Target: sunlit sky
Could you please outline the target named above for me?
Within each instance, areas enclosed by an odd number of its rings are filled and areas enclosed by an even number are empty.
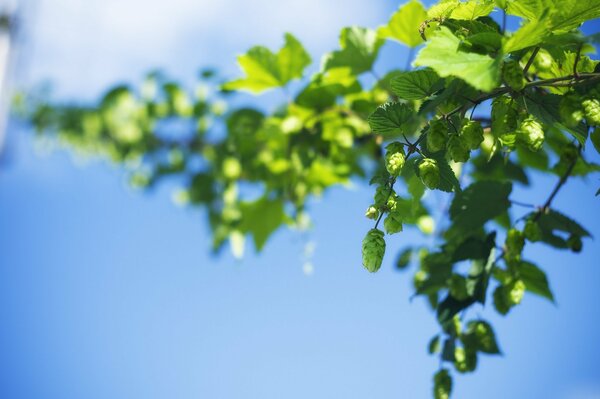
[[[146,195],[126,187],[124,172],[103,162],[81,163],[65,151],[39,152],[29,131],[13,121],[0,170],[0,397],[13,399],[230,398],[428,398],[438,361],[426,353],[427,341],[438,331],[432,314],[420,299],[411,301],[410,275],[391,270],[395,252],[416,237],[410,230],[391,239],[382,271],[372,276],[360,266],[360,241],[371,223],[362,217],[372,193],[359,183],[351,189],[335,189],[310,206],[315,228],[307,235],[281,230],[269,241],[263,254],[236,261],[226,252],[218,258],[209,256],[210,239],[202,212],[175,207],[171,201],[172,183]],[[278,47],[286,30],[298,36],[314,56],[316,70],[321,53],[337,46],[337,34],[343,26],[357,24],[374,27],[383,23],[398,4],[385,0],[224,1],[182,0],[152,2],[137,0],[46,0],[32,4],[24,21],[25,39],[19,76],[28,85],[51,79],[57,97],[88,101],[97,98],[108,85],[122,81],[138,81],[145,72],[159,66],[175,77],[190,83],[201,65],[219,66],[229,76],[236,75],[235,56],[256,43]],[[600,399],[600,343],[599,244],[586,240],[582,256],[529,245],[525,254],[547,270],[558,303],[554,305],[530,295],[506,318],[497,317],[490,307],[472,312],[493,321],[504,356],[481,358],[476,374],[457,377],[454,398],[517,398]],[[595,237],[600,237],[596,176],[585,181],[570,181],[554,205],[584,223]],[[542,178],[529,193],[518,187],[513,196],[540,204],[555,180]],[[404,49],[389,42],[376,69],[382,73],[394,62],[404,65]],[[307,242],[316,242],[312,274],[305,273],[303,250]],[[256,101],[268,104],[280,98],[276,91]],[[599,23],[586,26],[586,32],[598,32]]]

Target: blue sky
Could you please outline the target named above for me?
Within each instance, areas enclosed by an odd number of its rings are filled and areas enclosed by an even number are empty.
[[[433,317],[422,300],[408,301],[412,293],[409,275],[392,271],[393,253],[415,237],[408,231],[390,240],[384,268],[374,276],[366,273],[360,264],[360,241],[371,223],[362,217],[371,195],[369,188],[334,189],[310,207],[315,227],[308,237],[287,231],[277,232],[260,256],[250,254],[240,263],[226,253],[216,259],[208,254],[210,240],[202,212],[173,206],[170,197],[174,184],[145,195],[127,188],[122,170],[102,162],[81,163],[65,151],[40,152],[25,128],[13,122],[0,173],[0,397],[19,399],[70,398],[429,398],[431,376],[438,362],[426,354],[426,343],[437,331]],[[137,79],[150,68],[162,66],[172,75],[190,81],[199,66],[209,64],[223,67],[228,74],[235,74],[234,56],[255,43],[278,46],[285,30],[296,34],[316,57],[336,45],[339,28],[353,23],[376,27],[396,5],[386,1],[256,1],[251,3],[232,0],[217,2],[174,0],[167,2],[54,0],[35,4],[22,78],[31,83],[52,78],[59,96],[93,100],[108,83]],[[504,320],[488,308],[479,312],[493,322],[505,356],[482,358],[477,373],[457,378],[455,398],[538,398],[581,399],[600,398],[600,344],[596,336],[600,323],[599,267],[600,245],[588,240],[581,256],[530,245],[525,252],[547,270],[557,301],[556,306],[531,295]],[[554,204],[586,225],[595,237],[600,237],[596,176],[586,181],[570,181]],[[552,187],[553,179],[541,179],[529,194],[519,189],[513,197],[539,204]],[[317,242],[312,276],[303,273],[303,248],[307,240]],[[380,69],[403,56],[401,48],[388,43]],[[267,103],[278,96],[274,93],[266,97]],[[586,28],[598,32],[598,25]]]

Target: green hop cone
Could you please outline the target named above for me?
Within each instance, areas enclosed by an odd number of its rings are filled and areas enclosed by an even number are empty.
[[[420,177],[423,183],[426,187],[430,189],[434,189],[438,187],[440,180],[440,175],[439,168],[436,161],[430,158],[424,158],[419,164],[418,168]]]
[[[508,230],[505,242],[506,250],[505,256],[506,256],[508,260],[519,260],[520,256],[525,244],[525,240],[524,236],[522,232],[513,228]]]
[[[460,136],[455,134],[456,135],[452,135],[448,141],[447,148],[447,153],[450,158],[455,162],[465,162],[469,159],[470,155],[470,151],[464,140]]]
[[[519,64],[519,62],[513,59],[509,59],[504,62],[502,72],[505,83],[511,88],[516,91],[522,90],[525,86],[526,81],[524,75],[523,70]]]
[[[402,221],[398,212],[389,212],[384,221],[384,228],[387,234],[394,234],[402,231],[403,227],[402,225]]]
[[[423,286],[423,285],[427,279],[428,275],[426,271],[420,269],[414,274],[413,279],[413,283],[414,287],[418,290],[419,288]]]
[[[535,152],[539,150],[543,144],[545,138],[544,131],[542,126],[533,116],[529,116],[521,122],[517,130],[517,138],[522,142],[527,145],[530,150]]]
[[[518,126],[518,112],[512,99],[507,96],[500,96],[493,100],[491,114],[491,129],[494,136],[500,140],[502,144],[510,147],[514,146],[516,136],[515,132]]]
[[[405,157],[404,148],[402,144],[398,142],[394,142],[386,146],[385,165],[387,170],[392,176],[397,177],[400,173],[403,166],[405,162]]]
[[[427,143],[427,149],[431,152],[437,152],[442,150],[445,148],[447,139],[448,131],[446,122],[440,119],[430,121],[430,127],[426,137]]]
[[[434,375],[434,399],[449,399],[452,389],[452,379],[447,369],[442,369]]]
[[[477,363],[477,356],[476,351],[466,349],[461,347],[457,347],[454,354],[455,356],[455,363],[454,363],[456,370],[462,373],[471,372],[475,370]]]
[[[551,68],[553,60],[552,56],[545,49],[540,49],[537,54],[535,58],[533,63],[536,70],[542,72],[546,72]]]
[[[522,280],[516,280],[507,286],[505,291],[507,303],[511,306],[517,305],[521,302],[525,292],[526,286]]]
[[[365,213],[365,216],[369,219],[375,220],[376,219],[379,217],[379,210],[373,205],[372,205],[368,207]]]
[[[242,170],[242,166],[238,159],[231,157],[227,157],[223,160],[222,171],[223,169],[223,174],[226,178],[230,180],[234,180],[238,178],[241,174]]]
[[[381,207],[386,205],[388,198],[391,195],[391,191],[389,187],[385,185],[381,185],[377,187],[374,197],[375,206],[377,207]]]
[[[397,205],[400,198],[399,197],[395,192],[391,192],[387,200],[386,205],[387,210],[392,211],[392,212],[396,210]]]
[[[376,272],[380,269],[385,251],[386,246],[383,232],[374,228],[369,231],[362,242],[362,257],[363,265],[368,271],[372,273]]]
[[[536,242],[542,239],[542,231],[538,223],[532,220],[528,220],[525,224],[523,232],[526,239],[531,242]]]
[[[580,236],[572,234],[573,235],[570,235],[567,241],[568,246],[573,252],[577,253],[581,252],[583,244]]]
[[[570,93],[563,96],[560,102],[559,107],[559,111],[560,117],[564,124],[570,127],[576,126],[584,117],[584,113],[582,103],[580,96],[575,93]]]
[[[473,120],[469,120],[465,123],[464,123],[461,129],[460,135],[467,147],[472,150],[478,149],[484,139],[483,134],[483,129],[480,123]]]
[[[582,103],[583,111],[588,125],[592,126],[596,126],[600,125],[600,101],[595,98],[587,98]]]

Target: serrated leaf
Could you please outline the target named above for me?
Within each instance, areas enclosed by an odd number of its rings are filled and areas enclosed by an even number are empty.
[[[486,16],[490,14],[494,8],[495,4],[494,0],[471,0],[469,1],[460,3],[454,8],[450,14],[450,17],[457,20],[474,20],[480,17]]]
[[[485,259],[477,259],[473,262],[467,278],[467,291],[471,297],[481,304],[485,304],[487,295],[487,290],[494,265],[496,257],[495,244],[495,233],[491,233],[486,240],[484,249],[487,253]]]
[[[419,32],[420,25],[427,19],[427,12],[419,0],[412,0],[401,6],[391,17],[387,25],[383,26],[378,29],[379,36],[383,38],[396,40],[410,47],[415,47],[423,42]]]
[[[276,55],[267,48],[260,46],[253,47],[246,54],[238,56],[238,64],[247,77],[240,79],[228,82],[223,85],[224,90],[245,90],[254,93],[260,93],[266,90],[284,86],[293,79],[301,78],[304,70],[311,63],[311,58],[302,45],[293,35],[287,33],[285,36],[285,44]]]
[[[527,291],[534,293],[548,299],[554,303],[554,297],[550,289],[546,274],[534,264],[529,262],[524,261],[519,263],[518,269],[519,277],[525,284]]]
[[[429,97],[437,91],[443,88],[443,81],[432,69],[422,69],[424,70],[419,70],[401,73],[400,75],[391,80],[391,88],[393,93],[402,99],[411,100],[420,100]]]
[[[453,223],[448,232],[451,236],[480,229],[486,222],[500,215],[508,209],[510,205],[508,198],[512,190],[512,186],[509,182],[486,181],[481,181],[474,183],[463,191],[456,194],[450,207],[450,217]]]
[[[326,55],[323,61],[323,70],[340,67],[349,67],[355,75],[371,70],[383,41],[374,30],[360,27],[347,27],[342,30],[340,37],[340,42],[341,50],[335,51]]]
[[[500,61],[487,56],[475,53],[460,51],[461,40],[457,37],[446,27],[441,26],[432,36],[424,48],[420,51],[415,60],[414,66],[427,66],[433,69],[442,77],[455,76],[460,78],[477,89],[485,91],[490,91],[498,86],[500,81]]]
[[[545,10],[543,14],[537,19],[526,22],[504,43],[503,48],[504,53],[508,53],[534,46],[541,42],[544,38],[550,34],[549,29],[548,31],[550,20],[548,10]]]
[[[567,242],[563,237],[554,233],[557,231],[582,237],[587,237],[592,236],[585,228],[575,221],[561,213],[554,210],[550,210],[546,213],[542,213],[538,218],[537,223],[542,231],[542,241],[554,247],[563,249],[568,248]],[[529,214],[533,217],[535,214]]]
[[[501,354],[492,326],[488,322],[481,320],[468,322],[467,331],[461,339],[467,344],[468,343],[474,346],[477,351],[489,354]]]
[[[239,230],[244,233],[252,235],[256,249],[260,252],[270,235],[285,222],[286,218],[283,201],[280,199],[271,200],[265,197],[256,201],[248,202],[241,202],[240,207],[242,216]]]
[[[385,135],[390,135],[411,134],[411,129],[410,128],[414,123],[416,115],[415,112],[409,105],[402,103],[387,103],[378,107],[368,118],[368,122],[373,132]]]

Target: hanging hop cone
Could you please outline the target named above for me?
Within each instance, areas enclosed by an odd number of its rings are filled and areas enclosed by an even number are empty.
[[[387,170],[392,176],[397,177],[400,173],[405,162],[405,156],[404,149],[402,144],[398,142],[393,142],[386,146],[385,165]]]
[[[545,136],[543,128],[541,124],[533,117],[529,116],[521,122],[517,131],[517,135],[518,139],[527,145],[530,150],[535,152],[539,150],[543,144]]]
[[[368,271],[372,273],[376,272],[380,269],[386,246],[383,232],[377,229],[371,229],[362,241],[362,255],[363,265]]]
[[[502,72],[505,83],[511,88],[516,91],[521,91],[525,86],[525,80],[523,70],[519,64],[519,62],[513,59],[509,59],[504,62]]]
[[[434,189],[438,187],[440,179],[440,175],[439,168],[436,161],[430,158],[424,158],[420,163],[418,167],[420,177],[424,185],[430,189]]]
[[[595,98],[589,98],[582,101],[582,105],[584,113],[587,123],[591,126],[596,126],[600,125],[600,102]]]
[[[472,150],[478,149],[484,139],[483,134],[483,129],[480,123],[472,120],[468,120],[468,121],[464,123],[461,129],[460,135],[464,141],[467,147]]]
[[[379,215],[379,210],[374,206],[372,205],[368,207],[365,213],[365,215],[368,219],[372,219],[373,220],[377,219]]]
[[[430,127],[426,137],[427,147],[430,152],[436,152],[440,151],[444,149],[446,145],[448,131],[446,122],[440,119],[430,121]]]
[[[452,389],[452,379],[447,369],[442,369],[434,375],[434,399],[449,399]]]
[[[520,256],[525,244],[525,240],[522,232],[513,228],[508,230],[505,242],[506,250],[506,256],[508,260],[519,260]]]
[[[542,231],[538,223],[532,220],[528,220],[525,224],[523,232],[526,239],[530,241],[531,242],[536,242],[542,239]]]
[[[470,155],[470,151],[464,140],[458,135],[454,134],[449,138],[447,146],[447,153],[450,158],[455,162],[465,162],[469,159]]]

